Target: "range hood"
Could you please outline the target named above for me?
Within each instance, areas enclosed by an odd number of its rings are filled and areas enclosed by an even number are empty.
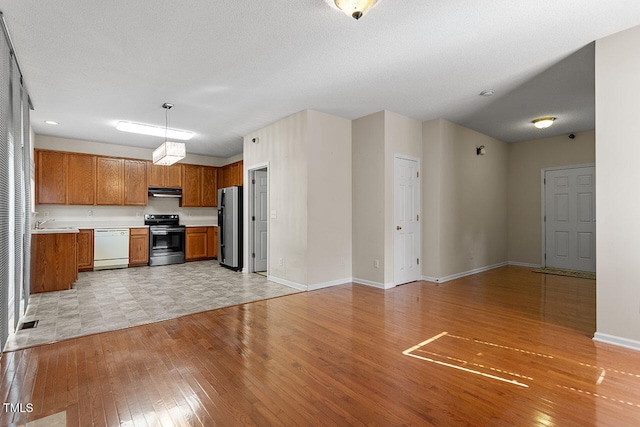
[[[182,189],[178,188],[168,188],[148,187],[148,193],[149,197],[166,198],[182,198]]]

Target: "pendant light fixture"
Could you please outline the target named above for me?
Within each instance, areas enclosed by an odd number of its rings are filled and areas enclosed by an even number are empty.
[[[169,121],[168,117],[169,111],[174,105],[169,103],[165,103],[161,106],[165,109],[165,142],[153,151],[153,163],[157,165],[163,165],[167,166],[175,163],[182,159],[186,156],[186,148],[184,143],[180,142],[169,141],[167,136],[168,132]]]
[[[378,0],[334,0],[336,6],[346,14],[352,17],[357,20],[361,18],[364,14],[376,4]]]

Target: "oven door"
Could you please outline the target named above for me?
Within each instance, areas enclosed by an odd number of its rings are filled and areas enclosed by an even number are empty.
[[[170,227],[152,226],[150,228],[149,251],[149,266],[170,264],[184,263],[185,259],[185,227]]]

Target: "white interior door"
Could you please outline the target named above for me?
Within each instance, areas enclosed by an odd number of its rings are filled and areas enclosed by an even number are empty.
[[[596,263],[595,242],[596,238],[595,227],[595,166],[589,166],[566,169],[545,171],[545,178],[544,182],[545,190],[545,267],[595,272]]]
[[[254,186],[253,196],[254,196],[253,204],[254,210],[252,218],[253,222],[254,264],[254,272],[267,271],[267,263],[268,241],[267,234],[268,226],[268,181],[266,169],[254,171],[254,178],[252,182]]]
[[[420,279],[419,259],[420,255],[420,228],[419,224],[420,204],[420,190],[419,161],[396,156],[394,164],[394,213],[395,225],[394,248],[394,281],[396,285],[415,281]]]

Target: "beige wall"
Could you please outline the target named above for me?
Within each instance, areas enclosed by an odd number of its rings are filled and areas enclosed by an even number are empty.
[[[425,259],[423,275],[432,280],[441,280],[507,262],[507,144],[503,142],[445,120],[438,119],[423,124],[424,151],[423,178],[423,236],[424,259],[432,256],[439,257],[439,262]],[[486,156],[476,156],[476,146],[486,146]]]
[[[62,138],[45,135],[35,135],[34,144],[34,148],[84,153],[91,154],[148,160],[151,161],[153,150],[144,148],[126,146],[82,140]],[[208,166],[223,166],[236,160],[231,161],[230,159],[242,160],[242,156],[235,156],[229,159],[201,155],[193,154],[188,154],[181,163],[205,165]]]
[[[268,164],[269,172],[269,203],[272,216],[269,221],[269,276],[275,280],[305,289],[310,289],[349,281],[352,275],[351,172],[351,121],[311,110],[304,110],[245,137],[244,144],[244,160],[245,170]],[[245,260],[248,259],[248,221],[245,225]],[[250,141],[256,137],[260,139],[256,145]]]
[[[269,206],[271,214],[275,214],[275,218],[271,217],[269,221],[269,263],[268,272],[273,278],[299,285],[306,286],[308,262],[307,249],[307,194],[308,182],[307,178],[308,166],[307,134],[308,128],[307,119],[308,111],[301,111],[249,135],[244,138],[244,166],[246,171],[259,164],[268,163],[269,173]],[[248,224],[245,220],[245,264],[248,259]],[[256,137],[260,139],[258,144],[251,143],[251,139]],[[245,191],[245,203],[247,199]]]
[[[354,280],[380,287],[391,287],[394,283],[394,214],[393,210],[394,158],[396,154],[422,159],[422,132],[421,123],[413,119],[388,111],[382,111],[377,113],[354,120],[352,125],[353,179],[353,270]],[[374,266],[377,260],[378,267]]]
[[[385,219],[385,177],[383,173],[385,162],[384,110],[377,113],[357,119],[352,122],[352,176],[353,194],[352,198],[353,212],[353,277],[362,282],[369,282],[381,285],[385,283],[384,265],[385,249],[384,241]],[[378,260],[378,269],[373,265]]]
[[[321,284],[350,282],[352,275],[352,196],[351,120],[309,110],[308,115],[308,206],[308,275],[307,284],[312,288]]]
[[[395,283],[394,276],[394,243],[396,228],[394,216],[394,175],[395,155],[402,155],[417,159],[421,161],[422,157],[422,123],[415,120],[390,111],[384,111],[385,163],[385,196],[384,245],[385,249],[384,266],[384,284]]]
[[[509,262],[536,265],[541,265],[542,202],[541,173],[542,169],[595,163],[595,131],[575,133],[575,139],[570,139],[566,135],[508,144],[508,258]]]
[[[640,55],[640,26],[596,41],[596,142],[597,176],[596,184],[597,238],[597,325],[596,339],[640,349],[640,270],[639,255],[640,229],[638,222],[640,215],[640,199],[638,195],[640,147]]]

